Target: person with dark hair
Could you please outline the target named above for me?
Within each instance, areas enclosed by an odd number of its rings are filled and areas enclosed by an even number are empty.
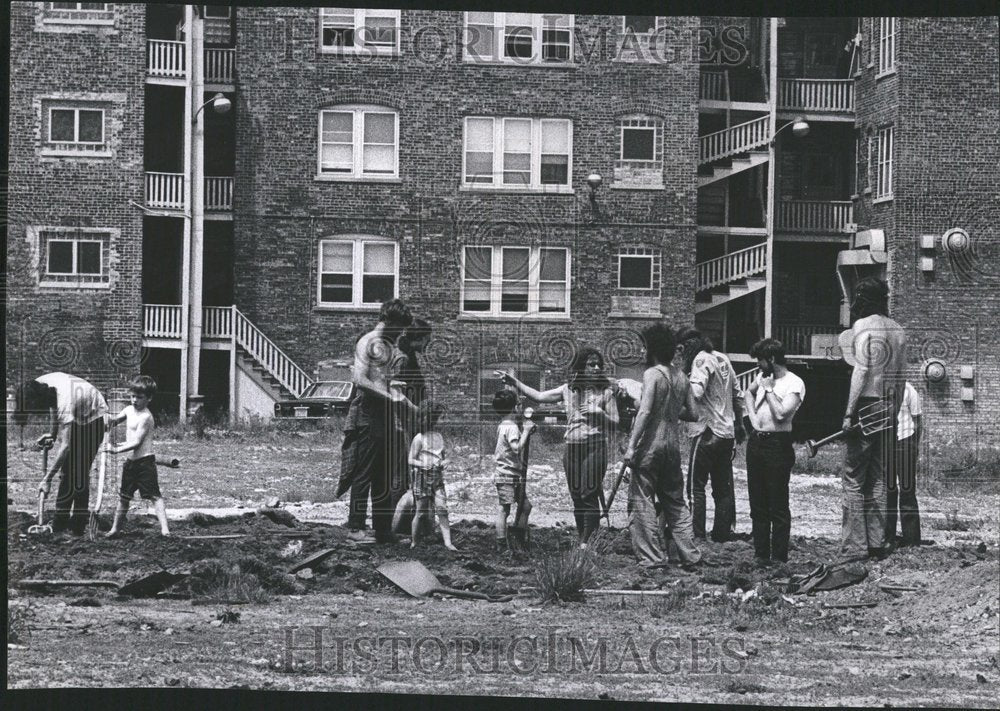
[[[444,480],[444,469],[447,463],[443,436],[437,430],[437,424],[444,411],[443,406],[426,399],[418,408],[416,418],[418,432],[413,436],[408,455],[408,463],[411,468],[412,492],[415,510],[411,526],[411,548],[416,548],[422,523],[427,518],[433,525],[433,517],[436,510],[444,545],[451,551],[458,550],[452,543]]]
[[[397,469],[405,459],[408,447],[398,414],[399,407],[415,411],[415,406],[406,397],[396,376],[405,357],[394,345],[412,321],[411,311],[400,299],[384,302],[380,311],[380,320],[374,329],[361,337],[355,347],[353,377],[358,392],[351,403],[345,423],[340,480],[336,495],[340,497],[350,489],[351,495],[347,527],[356,530],[365,530],[369,495],[372,503],[372,519],[376,542],[381,543],[395,542],[395,536],[391,533],[393,477],[402,480],[406,473]]]
[[[689,501],[692,505],[694,536],[704,540],[706,536],[706,484],[710,481],[715,505],[712,540],[719,543],[730,540],[735,534],[735,499],[732,460],[735,445],[745,439],[741,416],[742,403],[738,379],[730,360],[725,354],[715,351],[711,340],[692,327],[679,329],[676,338],[685,355],[685,370],[690,382],[690,409],[698,418],[696,422],[687,423],[687,435],[691,439],[687,486]]]
[[[509,373],[497,373],[504,381],[535,402],[563,402],[567,418],[563,463],[568,486],[574,507],[574,514],[580,546],[585,549],[591,536],[600,524],[603,481],[608,463],[608,437],[619,421],[614,385],[604,374],[604,359],[600,352],[592,348],[579,348],[571,363],[569,381],[561,386],[541,392],[526,385]]]
[[[643,330],[643,338],[647,368],[644,373],[641,399],[624,457],[625,464],[632,468],[628,505],[633,550],[643,567],[665,567],[668,563],[668,556],[661,538],[663,529],[658,516],[665,518],[672,542],[683,566],[692,567],[701,561],[701,553],[693,541],[691,515],[684,498],[684,486],[679,445],[679,419],[686,414],[689,384],[683,373],[672,364],[676,348],[673,331],[665,323],[656,323]]]
[[[83,379],[61,372],[53,372],[22,383],[17,390],[12,418],[22,431],[32,415],[48,415],[50,432],[39,437],[37,444],[44,448],[55,447],[49,468],[39,486],[39,491],[48,496],[52,479],[58,471],[62,472],[57,494],[53,530],[57,532],[69,528],[75,535],[82,535],[89,521],[89,480],[91,468],[103,440],[107,425],[108,408],[105,399],[94,385]]]
[[[891,478],[889,470],[896,441],[896,422],[905,391],[906,340],[903,328],[888,316],[888,287],[884,281],[870,276],[857,284],[851,310],[854,319],[852,344],[854,364],[842,428],[848,431],[842,480],[844,496],[841,553],[848,556],[866,554],[877,559],[887,554],[885,536],[886,480]],[[859,427],[859,415],[885,409],[886,415],[880,428],[866,427],[867,433]]]
[[[783,563],[788,559],[791,519],[789,504],[789,489],[790,475],[795,459],[792,437],[793,418],[805,397],[805,386],[801,378],[787,369],[783,343],[774,339],[763,339],[754,344],[749,355],[757,361],[760,372],[744,394],[746,413],[751,425],[746,451],[748,491],[756,565],[761,568],[771,565],[772,561]]]
[[[496,465],[494,478],[498,499],[498,508],[496,522],[496,544],[498,552],[511,552],[512,548],[508,536],[508,519],[512,505],[516,505],[514,521],[510,529],[515,546],[528,547],[528,520],[532,506],[526,494],[526,479],[529,443],[535,429],[534,423],[524,416],[523,404],[515,391],[505,388],[496,392],[492,401],[493,410],[503,418],[497,429],[497,441],[494,454]]]

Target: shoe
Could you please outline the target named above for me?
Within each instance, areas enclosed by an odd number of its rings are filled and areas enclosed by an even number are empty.
[[[350,520],[345,524],[345,528],[351,531],[367,531],[369,526],[364,522],[360,522]]]
[[[764,569],[769,568],[772,564],[771,559],[758,556],[754,557],[754,567],[758,569]]]
[[[886,548],[868,548],[868,557],[870,560],[879,561],[884,560],[889,557],[892,549]]]
[[[374,537],[376,544],[382,545],[398,543],[398,538],[395,534],[388,532],[377,532]]]

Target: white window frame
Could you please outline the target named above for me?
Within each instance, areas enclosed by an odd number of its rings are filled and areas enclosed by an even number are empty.
[[[39,287],[49,289],[110,289],[112,272],[110,262],[114,245],[120,235],[120,231],[109,228],[94,228],[55,226],[29,226],[26,232],[34,253],[33,264]],[[57,242],[72,242],[72,272],[49,272],[50,252],[49,244]],[[99,273],[79,273],[79,248],[78,243],[97,243],[99,252]]]
[[[45,277],[71,277],[102,278],[104,274],[103,242],[99,240],[67,237],[58,237],[45,239],[45,269],[43,273]],[[72,245],[72,270],[68,272],[54,272],[50,271],[51,253],[50,247],[55,243],[68,243]],[[97,244],[99,253],[99,271],[95,273],[90,272],[84,273],[79,270],[79,245],[84,244]]]
[[[319,26],[318,41],[318,49],[319,53],[336,54],[369,54],[399,56],[401,49],[400,37],[401,33],[401,14],[399,10],[391,10],[371,8],[338,8],[320,7],[318,11]],[[340,14],[347,14],[346,11],[353,11],[354,46],[347,46],[325,45],[323,39],[323,31],[327,26],[342,27],[347,26],[327,22],[326,18],[334,15],[333,10],[338,10]],[[380,44],[369,44],[365,42],[364,31],[368,18],[393,19],[395,40],[394,46],[390,47]]]
[[[655,17],[653,30],[643,33],[638,33],[633,31],[634,36],[638,39],[640,46],[646,46],[650,43],[652,38],[662,31],[666,26],[666,16],[652,16]],[[624,38],[628,29],[626,24],[628,16],[621,15],[621,33]]]
[[[533,318],[565,320],[571,316],[571,251],[569,247],[549,245],[497,245],[469,244],[462,247],[459,304],[459,313],[464,316],[481,317]],[[528,249],[528,298],[527,311],[501,311],[503,276],[502,269],[504,249]],[[490,309],[486,311],[466,311],[464,307],[466,274],[466,255],[468,249],[491,249]],[[561,312],[553,311],[539,311],[541,253],[542,249],[563,250],[565,257],[565,310]]]
[[[555,192],[568,193],[573,191],[573,123],[571,119],[509,116],[505,117],[489,116],[466,116],[463,123],[462,164],[462,190],[481,190]],[[531,176],[528,184],[504,184],[503,179],[503,141],[506,121],[531,120],[531,151],[530,166]],[[468,125],[469,120],[491,120],[493,124],[493,166],[491,182],[471,182],[467,164],[468,152],[467,147]],[[566,183],[541,183],[542,155],[541,151],[542,127],[546,123],[561,123],[566,126],[567,136],[567,170]],[[477,175],[480,179],[486,176]]]
[[[617,255],[617,289],[627,292],[659,292],[661,287],[661,258],[660,251],[652,248],[642,247],[621,247]],[[621,280],[622,272],[622,258],[648,258],[650,262],[650,287],[630,287],[622,286]]]
[[[72,3],[75,8],[56,8],[54,2],[43,2],[43,8],[42,21],[47,24],[99,25],[114,25],[114,10],[113,3],[101,3],[103,9],[83,9],[82,5],[91,3]]]
[[[226,5],[203,5],[204,19],[231,19],[232,15],[232,6]],[[226,9],[226,15],[208,15],[208,7],[222,7]]]
[[[876,143],[877,149],[876,186],[873,197],[875,201],[891,200],[893,196],[893,166],[894,144],[894,127],[890,125],[879,129]]]
[[[317,255],[316,307],[324,309],[378,310],[383,302],[363,302],[364,250],[366,244],[392,245],[394,250],[393,267],[393,298],[398,298],[400,273],[399,268],[399,246],[396,241],[371,235],[338,235],[320,240]],[[340,302],[328,302],[322,300],[322,283],[323,269],[323,251],[326,244],[352,244],[352,303]]]
[[[663,162],[663,152],[662,147],[664,122],[660,117],[644,114],[633,114],[619,117],[619,149],[617,161],[619,165],[627,165],[662,170]],[[649,160],[641,159],[625,159],[624,154],[624,137],[626,129],[652,129],[654,134],[653,141],[653,158]]]
[[[64,150],[78,152],[87,152],[98,151],[107,146],[107,131],[106,110],[101,108],[67,105],[54,103],[48,106],[46,146],[58,150]],[[101,112],[101,142],[79,140],[80,128],[80,111],[90,111]],[[74,139],[69,141],[52,139],[52,132],[53,124],[52,115],[54,111],[74,111]]]
[[[896,72],[896,36],[898,32],[898,17],[879,17],[878,66],[876,77],[884,76]]]
[[[471,37],[469,19],[469,12],[465,12],[463,19],[463,58],[465,62],[478,63],[496,63],[520,65],[549,66],[564,66],[573,65],[575,61],[575,39],[574,35],[575,15],[558,13],[510,13],[494,12],[492,25],[494,54],[490,57],[480,56],[471,50]],[[545,17],[557,16],[568,18],[568,24],[555,26],[568,33],[568,55],[566,59],[543,59],[543,31],[554,25],[545,23]],[[511,35],[519,36],[525,33],[518,30],[530,29],[532,52],[529,58],[506,56],[506,47],[508,20],[510,15],[531,15],[531,26],[519,23],[515,18],[509,26],[515,30]],[[482,26],[476,23],[475,27]]]
[[[327,107],[320,110],[318,115],[317,134],[317,170],[316,179],[340,181],[391,181],[399,179],[399,150],[400,146],[399,125],[399,112],[389,107],[374,105],[341,105]],[[394,118],[395,146],[392,173],[364,173],[364,129],[363,116],[368,113],[383,114],[392,114]],[[352,148],[353,166],[350,173],[324,170],[323,163],[323,119],[325,113],[350,113],[352,117]]]

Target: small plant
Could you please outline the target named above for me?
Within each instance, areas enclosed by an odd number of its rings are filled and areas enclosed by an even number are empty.
[[[727,693],[745,694],[750,693],[763,693],[769,690],[765,687],[756,683],[747,681],[740,679],[729,681],[724,690]]]
[[[593,586],[596,569],[595,557],[591,550],[574,548],[554,555],[543,555],[536,566],[535,575],[543,602],[576,602],[584,599],[583,589]]]
[[[939,521],[935,523],[936,530],[955,531],[968,531],[970,527],[969,523],[960,517],[957,508],[953,508],[944,514],[944,521]]]
[[[26,644],[29,633],[28,622],[31,612],[30,605],[8,605],[7,615],[8,619],[7,626],[7,639],[10,644]]]

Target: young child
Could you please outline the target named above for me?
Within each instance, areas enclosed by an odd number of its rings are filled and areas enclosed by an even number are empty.
[[[497,490],[499,505],[496,522],[497,551],[511,551],[507,535],[507,521],[512,504],[516,504],[517,508],[511,532],[517,544],[527,547],[528,517],[532,508],[525,491],[527,464],[527,455],[531,436],[535,428],[534,423],[524,418],[523,404],[513,390],[503,389],[495,394],[492,403],[495,412],[503,418],[498,426],[495,453],[496,467],[494,480]]]
[[[416,548],[422,522],[426,519],[433,528],[432,509],[436,510],[445,547],[453,552],[458,550],[452,543],[443,475],[444,467],[447,463],[444,451],[445,444],[442,435],[435,428],[443,412],[443,407],[429,400],[424,400],[418,408],[417,417],[419,430],[412,440],[409,451],[408,460],[411,471],[411,486],[415,510],[411,526],[411,548]]]
[[[162,536],[170,536],[163,498],[159,489],[155,455],[153,451],[153,431],[156,424],[148,406],[157,390],[155,381],[150,376],[138,376],[131,384],[131,404],[111,420],[113,426],[125,420],[127,427],[127,438],[125,444],[117,446],[108,446],[107,451],[114,454],[130,452],[123,468],[118,504],[111,530],[105,535],[109,538],[118,535],[124,523],[130,500],[137,488],[142,498],[153,501],[155,512],[160,524]]]

